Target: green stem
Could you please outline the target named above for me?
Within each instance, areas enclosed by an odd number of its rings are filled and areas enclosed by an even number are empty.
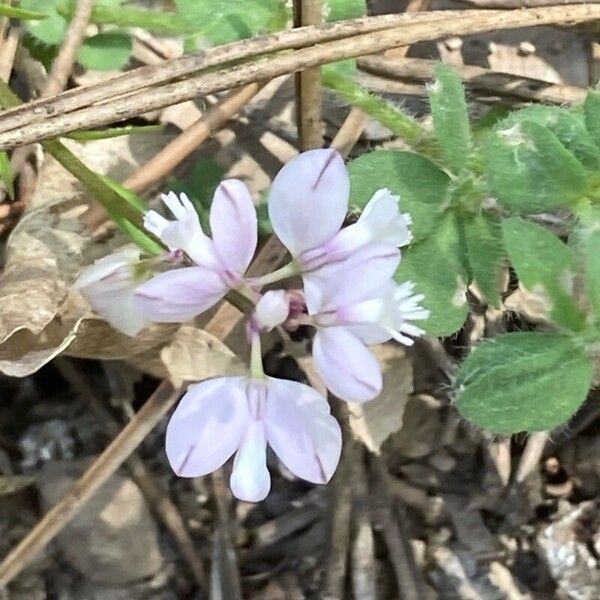
[[[297,275],[301,272],[295,262],[291,262],[286,265],[272,272],[252,280],[252,285],[261,287],[269,284],[274,283],[293,276]]]
[[[412,147],[430,155],[435,155],[435,148],[430,135],[427,131],[417,120],[386,100],[370,92],[350,78],[340,74],[330,68],[322,68],[322,83],[337,93],[349,103],[377,120],[392,131],[397,136],[405,141]]]
[[[257,379],[264,378],[264,373],[262,359],[262,354],[260,336],[259,332],[253,332],[251,339],[250,375],[252,379]]]

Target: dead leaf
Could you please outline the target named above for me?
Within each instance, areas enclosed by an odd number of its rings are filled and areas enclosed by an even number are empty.
[[[224,344],[206,331],[189,326],[184,325],[177,332],[172,341],[160,351],[160,357],[166,368],[170,378],[176,387],[187,381],[198,381],[218,375],[240,375],[245,373],[246,369],[241,360]]]
[[[404,411],[413,390],[413,379],[412,362],[403,347],[396,344],[390,343],[372,349],[379,359],[383,370],[383,389],[381,393],[375,400],[362,404],[349,404],[350,424],[354,436],[358,439],[370,450],[376,454],[380,454],[382,444],[389,436],[402,428]]]
[[[81,206],[80,202],[66,201],[35,210],[25,215],[13,231],[7,243],[5,268],[0,277],[0,344],[20,330],[25,330],[38,335],[55,316],[84,260],[92,241],[85,231],[85,227],[78,219],[77,208]]]

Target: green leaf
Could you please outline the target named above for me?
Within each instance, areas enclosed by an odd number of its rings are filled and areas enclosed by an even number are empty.
[[[524,431],[544,431],[565,423],[576,412],[583,402],[592,383],[594,368],[593,362],[582,349],[578,347],[570,337],[558,334],[520,332],[503,335],[481,342],[467,358],[461,367],[456,381],[457,393],[456,405],[461,415],[474,424],[497,433],[508,434]]]
[[[443,216],[436,226],[435,234],[417,243],[413,243],[407,248],[403,250],[401,263],[394,278],[399,282],[410,281],[415,282],[415,292],[424,295],[422,305],[431,312],[429,319],[419,324],[428,334],[436,336],[447,336],[457,331],[463,324],[468,313],[468,305],[466,297],[467,274],[464,266],[465,260],[459,222],[454,212],[449,210]]]
[[[67,26],[67,21],[57,12],[58,0],[21,0],[20,7],[25,10],[43,13],[49,16],[41,20],[37,21],[28,22],[27,29],[32,35],[42,42],[48,45],[59,45],[62,41],[66,32]]]
[[[125,33],[114,31],[109,32],[102,32],[85,40],[78,52],[78,62],[83,66],[88,69],[101,71],[106,70],[119,70],[127,64],[131,55],[132,49],[132,41],[130,35]]]
[[[525,287],[540,296],[547,306],[550,319],[557,325],[576,331],[580,331],[584,323],[584,314],[572,298],[572,288],[576,270],[575,259],[572,249],[562,242],[554,235],[542,226],[517,217],[513,217],[503,221],[503,239],[511,262],[520,280]]]
[[[174,0],[179,15],[202,36],[215,45],[223,44],[284,28],[288,19],[288,13],[285,4],[282,0]]]
[[[366,15],[367,11],[366,0],[325,0],[323,4],[323,12],[327,22],[331,22],[348,19],[358,18]]]
[[[491,191],[503,205],[510,209],[521,212],[542,212],[570,205],[584,194],[587,188],[587,175],[583,166],[572,153],[565,148],[550,130],[534,122],[525,121],[517,124],[508,129],[502,129],[489,135],[484,145],[484,156],[487,166]]]
[[[0,6],[0,16],[24,20],[41,20],[47,18],[48,14],[44,12],[33,11],[11,6],[7,4],[2,3]]]
[[[429,88],[429,96],[435,133],[441,146],[443,157],[450,168],[456,173],[467,166],[472,148],[472,142],[468,114],[468,108],[462,83],[456,72],[450,67],[440,63],[435,70],[436,80]]]
[[[584,115],[586,128],[598,148],[600,148],[600,91],[589,91],[584,104]]]
[[[596,230],[588,234],[585,243],[585,267],[587,296],[596,317],[600,317],[600,231]]]
[[[378,189],[386,186],[395,194],[400,195],[400,207],[402,212],[409,212],[413,222],[412,226],[413,240],[418,241],[437,231],[438,224],[443,220],[446,207],[449,177],[430,160],[421,155],[405,151],[381,150],[365,154],[349,163],[348,168],[350,174],[351,188],[350,205],[362,209]]]
[[[500,308],[501,304],[500,294],[502,270],[506,253],[504,249],[500,219],[494,215],[487,213],[481,213],[465,218],[463,222],[467,254],[472,278],[487,300],[496,308]]]
[[[534,122],[545,127],[554,133],[564,147],[571,152],[585,167],[597,171],[600,167],[600,151],[587,129],[584,115],[580,112],[554,106],[534,105],[512,113],[502,123],[500,129],[508,129],[522,122]]]
[[[4,184],[8,193],[10,198],[14,200],[15,195],[14,180],[14,175],[10,161],[10,159],[6,151],[0,151],[0,178]]]
[[[113,138],[128,135],[133,135],[159,132],[164,130],[164,125],[145,125],[137,126],[131,125],[120,127],[116,127],[97,130],[86,130],[74,131],[64,136],[79,141],[92,141]]]

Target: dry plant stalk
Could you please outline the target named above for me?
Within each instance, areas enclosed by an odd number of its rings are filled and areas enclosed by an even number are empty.
[[[571,104],[583,101],[587,92],[584,88],[570,85],[548,83],[537,79],[501,73],[483,67],[470,65],[458,65],[453,67],[458,74],[469,87],[480,90],[523,99],[556,104]],[[369,56],[359,59],[359,64],[364,70],[381,76],[401,79],[405,78],[423,81],[432,79],[436,62],[428,59],[394,57],[393,59],[381,56]]]
[[[57,56],[53,62],[43,90],[41,94],[42,98],[53,96],[62,91],[66,86],[76,61],[77,57],[77,53],[86,36],[86,30],[92,14],[94,4],[94,0],[78,0],[75,4],[75,12],[70,22],[64,39]]]
[[[323,123],[322,118],[323,92],[320,67],[311,67],[296,74],[296,105],[298,129],[298,135],[301,149],[306,150],[323,147]],[[321,25],[323,21],[323,11],[322,0],[294,0],[294,18],[296,26]]]
[[[377,35],[363,33],[299,49],[295,52],[261,58],[218,71],[195,75],[183,81],[140,92],[102,104],[49,118],[42,122],[30,123],[44,108],[26,110],[19,115],[19,119],[26,118],[30,125],[13,129],[0,135],[0,149],[6,149],[89,127],[99,127],[207,94],[273,78],[277,76],[334,61],[360,56],[419,41],[439,38],[450,34],[459,35],[530,25],[578,23],[600,19],[600,6],[583,5],[512,11],[487,11],[474,19],[473,11],[446,11],[442,19],[439,13],[426,13],[422,15],[397,15],[406,18],[411,17],[404,26],[381,29]],[[342,32],[346,27],[354,30],[359,22],[363,28],[381,26],[380,17],[371,17],[366,19],[339,23]],[[308,30],[318,41],[331,36],[334,26]],[[292,32],[286,32],[273,42],[275,46],[283,46]],[[274,50],[272,44],[264,49],[264,53]],[[239,48],[243,42],[229,46]],[[6,120],[0,117],[0,125]]]

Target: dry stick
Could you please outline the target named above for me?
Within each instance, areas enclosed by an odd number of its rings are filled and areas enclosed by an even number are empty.
[[[522,483],[535,468],[538,465],[550,436],[549,432],[535,432],[528,439],[517,468],[515,479],[516,483]]]
[[[116,121],[130,118],[143,113],[186,101],[201,95],[233,88],[253,82],[271,79],[283,74],[334,61],[369,54],[422,40],[436,39],[449,34],[457,35],[509,28],[520,26],[560,23],[577,23],[600,19],[600,7],[587,5],[578,5],[569,7],[550,7],[543,9],[508,11],[485,11],[474,20],[470,11],[458,11],[453,15],[453,11],[447,11],[444,19],[431,19],[408,24],[403,27],[381,30],[378,35],[364,34],[299,49],[295,52],[259,59],[215,72],[204,73],[191,77],[187,80],[140,92],[99,105],[79,110],[6,132],[0,136],[0,149],[5,149],[26,143],[37,141],[87,127],[102,126]],[[31,110],[26,115],[30,118],[35,116],[35,111]],[[428,12],[419,19],[432,14]]]
[[[286,50],[291,50],[323,42],[386,29],[409,22],[400,15],[386,15],[380,17],[348,21],[320,27],[305,27],[221,46],[196,54],[176,58],[157,65],[144,66],[127,72],[104,82],[63,92],[55,98],[38,100],[0,112],[0,131],[6,131],[24,124],[41,121],[51,116],[62,114],[108,99],[152,86],[159,85],[188,76],[199,71],[250,58],[263,54]],[[429,20],[447,18],[440,13],[432,13]],[[465,16],[468,12],[474,17],[479,11],[462,11]]]
[[[66,33],[64,40],[56,57],[53,62],[41,96],[46,97],[54,96],[60,92],[65,88],[76,61],[78,50],[84,40],[94,5],[94,0],[78,0],[75,4],[75,11]]]
[[[212,107],[197,121],[183,132],[122,183],[124,186],[133,191],[140,193],[158,182],[168,174],[204,142],[208,139],[257,94],[261,86],[256,83],[252,83],[240,89],[233,90],[222,99],[219,103]]]
[[[323,147],[323,123],[322,119],[323,91],[321,79],[321,72],[319,67],[312,67],[296,74],[296,112],[299,142],[302,150],[306,150]],[[322,0],[294,0],[294,26],[321,25],[323,21],[323,5]]]
[[[124,462],[139,445],[153,428],[176,402],[181,394],[181,389],[174,390],[170,382],[164,381],[158,387],[141,409],[74,485],[68,494],[50,510],[0,564],[0,586],[6,586],[32,560],[40,553],[43,549],[78,513],[93,494]]]
[[[381,458],[369,454],[369,465],[375,480],[371,497],[371,511],[374,528],[379,531],[385,540],[398,586],[398,596],[404,600],[422,600],[425,596],[424,585],[422,575],[416,565],[407,534],[403,526],[403,514],[397,515],[393,509],[393,500],[389,490],[389,476],[386,467]]]
[[[536,79],[501,73],[483,67],[468,65],[459,65],[454,68],[467,85],[472,88],[525,99],[559,104],[580,102],[584,100],[587,90],[576,86],[549,83]],[[388,58],[380,56],[369,56],[358,60],[359,66],[363,69],[381,76],[422,80],[427,80],[433,78],[436,61],[417,58]]]
[[[152,507],[170,532],[201,590],[207,590],[207,582],[202,561],[196,552],[193,541],[177,508],[171,499],[160,487],[140,456],[134,452],[126,462],[126,466],[130,471],[133,478]],[[103,405],[90,385],[83,377],[70,360],[59,358],[56,362],[60,372],[81,397],[85,399],[102,422],[109,435],[116,436],[119,431],[119,424]]]
[[[167,381],[163,381],[132,419],[75,484],[67,495],[47,513],[17,546],[13,548],[0,565],[0,590],[20,573],[63,528],[74,518],[92,495],[125,461],[143,441],[149,433],[175,404],[181,395],[183,388],[176,389]],[[214,335],[219,330],[218,312],[204,329]]]

